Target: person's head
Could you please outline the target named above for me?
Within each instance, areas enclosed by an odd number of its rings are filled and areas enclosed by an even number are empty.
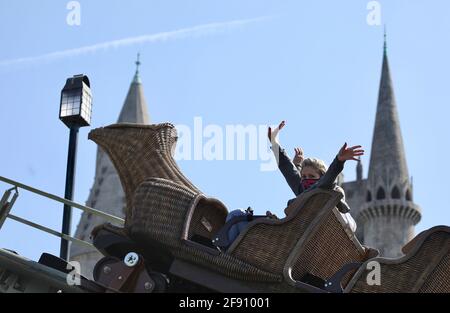
[[[302,161],[301,167],[301,174],[302,184],[305,190],[310,187],[326,173],[327,167],[325,163],[321,160],[314,158],[307,158]]]

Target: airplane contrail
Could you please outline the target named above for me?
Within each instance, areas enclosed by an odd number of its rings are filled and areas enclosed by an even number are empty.
[[[201,36],[208,35],[232,29],[252,23],[259,22],[269,19],[269,17],[259,17],[257,18],[236,20],[198,25],[192,27],[179,29],[172,31],[163,32],[139,36],[125,38],[77,48],[53,52],[37,56],[3,60],[0,61],[0,67],[30,63],[36,63],[46,61],[52,61],[58,59],[86,54],[93,53],[103,50],[104,51],[114,48],[118,48],[145,43],[154,43]]]

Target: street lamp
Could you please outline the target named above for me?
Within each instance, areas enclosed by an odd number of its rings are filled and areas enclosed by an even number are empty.
[[[88,77],[84,75],[76,75],[67,79],[65,86],[61,92],[61,96],[59,118],[70,130],[66,176],[65,193],[65,198],[72,201],[73,199],[74,178],[75,174],[76,154],[78,132],[80,127],[89,126],[91,121],[92,101],[92,97],[90,87],[90,83]],[[62,233],[70,236],[71,214],[71,207],[65,204],[64,209],[62,225]],[[61,238],[60,257],[68,261],[69,256],[68,245],[68,240]]]

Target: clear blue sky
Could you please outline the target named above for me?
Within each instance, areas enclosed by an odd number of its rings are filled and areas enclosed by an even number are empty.
[[[280,140],[290,153],[297,144],[303,147],[307,155],[318,157],[330,162],[342,143],[361,144],[368,150],[363,162],[367,174],[382,58],[383,26],[369,26],[366,21],[368,1],[286,1],[238,0],[216,1],[205,0],[123,1],[81,1],[81,26],[69,26],[66,22],[68,1],[49,1],[0,0],[0,92],[2,99],[0,107],[0,174],[61,196],[64,192],[68,131],[58,118],[59,95],[66,78],[83,72],[90,77],[94,100],[92,127],[80,130],[76,183],[75,200],[84,204],[93,183],[96,145],[86,139],[89,129],[116,122],[134,72],[136,52],[141,52],[141,75],[152,121],[191,125],[195,116],[202,116],[204,124],[224,126],[228,124],[260,125],[277,123],[283,119],[288,122]],[[381,5],[381,20],[388,28],[388,50],[410,175],[414,177],[414,198],[423,210],[423,219],[416,228],[417,232],[439,224],[450,225],[450,208],[447,199],[450,173],[446,158],[449,154],[450,114],[448,83],[450,46],[448,36],[450,29],[450,1],[382,0]],[[221,199],[230,209],[252,207],[259,213],[269,209],[281,215],[286,202],[292,195],[280,172],[260,172],[260,161],[183,161],[179,164],[188,177],[207,194]],[[40,58],[25,62],[14,62],[19,58],[33,57],[136,36],[154,34],[197,26],[260,17],[267,18],[222,31],[212,31],[202,36],[187,35],[163,42],[157,41],[126,45],[58,58]],[[35,260],[44,251],[59,255],[59,239],[8,220],[0,231],[0,247],[12,249]],[[15,214],[58,230],[61,224],[62,206],[23,191],[14,209]],[[347,181],[355,178],[355,164],[347,163],[344,173]],[[72,230],[76,227],[80,214],[75,209]],[[8,186],[0,183],[1,192]]]

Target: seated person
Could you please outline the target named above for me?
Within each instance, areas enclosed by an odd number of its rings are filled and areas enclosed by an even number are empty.
[[[282,121],[277,128],[273,130],[269,127],[268,132],[268,137],[272,144],[272,148],[278,163],[279,168],[295,195],[297,196],[304,192],[315,188],[332,189],[336,190],[342,193],[344,197],[337,206],[344,220],[355,233],[356,229],[356,224],[349,212],[349,208],[345,201],[345,194],[343,189],[335,183],[337,178],[343,169],[346,160],[352,160],[358,161],[357,157],[364,155],[364,150],[362,150],[360,145],[348,148],[346,142],[339,152],[328,169],[323,161],[313,158],[303,159],[303,152],[301,148],[295,148],[295,158],[291,161],[284,150],[280,146],[278,139],[278,133],[285,125],[285,121]],[[288,207],[295,199],[288,200]],[[285,210],[287,216],[290,213]]]
[[[318,159],[312,158],[303,159],[303,153],[300,148],[296,148],[296,156],[292,162],[283,148],[281,148],[278,141],[278,133],[285,125],[284,120],[273,132],[269,126],[268,136],[272,144],[272,148],[278,163],[279,168],[295,195],[298,196],[304,192],[315,188],[334,189],[344,193],[343,189],[335,184],[335,180],[343,169],[345,161],[350,160],[359,160],[355,157],[364,155],[364,150],[360,150],[361,146],[356,146],[348,148],[346,142],[337,155],[328,169],[323,161]],[[233,225],[228,232],[228,236],[229,242],[233,242],[238,236],[241,231],[246,228],[249,221],[242,221]],[[341,202],[338,207],[344,219],[354,232],[356,229],[356,223],[348,212],[348,206],[345,202]],[[226,222],[237,216],[245,216],[247,213],[241,210],[234,210],[229,213],[226,219]],[[266,214],[268,218],[278,218],[269,211]],[[287,217],[290,212],[288,212],[289,205],[295,198],[289,201],[285,213]]]

